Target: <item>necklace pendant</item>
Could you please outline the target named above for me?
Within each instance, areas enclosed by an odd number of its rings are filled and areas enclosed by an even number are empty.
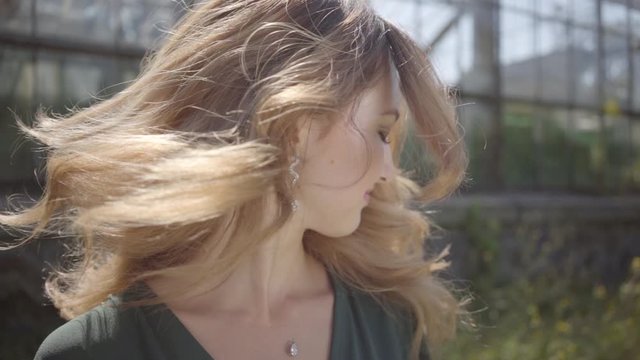
[[[296,342],[292,339],[288,342],[287,349],[287,354],[291,357],[296,357],[299,353],[299,348]]]

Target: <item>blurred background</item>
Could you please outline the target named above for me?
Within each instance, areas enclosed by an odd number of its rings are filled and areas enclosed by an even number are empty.
[[[460,337],[439,354],[446,359],[637,359],[640,352],[640,0],[377,0],[370,1],[380,14],[406,30],[429,53],[440,75],[458,94],[458,111],[470,157],[469,181],[454,197],[425,209],[441,228],[435,230],[427,251],[434,253],[451,243],[451,267],[444,275],[455,287],[475,294],[470,307],[478,325],[461,331]],[[75,106],[86,106],[119,91],[137,74],[142,57],[160,44],[165,33],[193,1],[183,0],[0,0],[0,210],[6,207],[6,198],[16,192],[38,198],[43,178],[33,170],[43,165],[35,146],[20,136],[13,118],[17,115],[28,124],[39,105],[60,114]],[[60,259],[61,240],[46,239],[0,255],[0,359],[30,359],[45,336],[63,322],[42,296],[42,285],[46,270]],[[403,161],[409,167],[417,159],[410,145]],[[0,231],[0,241],[11,240],[11,235]]]

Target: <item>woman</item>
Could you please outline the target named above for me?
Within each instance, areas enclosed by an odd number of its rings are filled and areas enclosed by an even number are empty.
[[[30,229],[25,241],[48,232],[65,232],[73,239],[71,263],[57,271],[46,283],[46,292],[67,322],[43,341],[36,359],[218,359],[423,359],[428,357],[428,347],[452,336],[461,308],[455,298],[432,273],[444,266],[439,258],[424,260],[422,244],[430,229],[428,219],[412,207],[414,201],[428,202],[451,194],[463,179],[467,161],[447,89],[440,83],[423,51],[407,35],[373,12],[365,1],[335,0],[268,0],[250,1],[210,0],[189,11],[129,87],[112,98],[58,120],[40,115],[36,127],[23,129],[47,147],[47,181],[43,197],[34,207],[1,216],[3,225]],[[398,161],[409,124],[422,142],[435,166],[430,180],[422,188],[399,170]]]

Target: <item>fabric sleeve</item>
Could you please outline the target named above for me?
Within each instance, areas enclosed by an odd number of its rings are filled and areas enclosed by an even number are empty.
[[[423,342],[420,349],[419,355],[419,359],[422,360],[429,360],[431,359],[428,347],[426,341],[423,341]]]
[[[416,324],[416,320],[414,315],[412,312],[406,313],[406,311],[404,315],[406,320],[407,338],[409,342],[412,340],[413,334],[413,330]],[[418,355],[419,360],[430,360],[431,358],[429,348],[426,340],[423,339],[422,343],[421,343]]]
[[[92,359],[86,351],[84,330],[81,322],[75,320],[71,320],[61,326],[48,335],[40,346],[35,355],[34,360],[71,360]]]

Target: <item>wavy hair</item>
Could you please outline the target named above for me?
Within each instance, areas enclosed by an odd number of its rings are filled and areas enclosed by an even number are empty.
[[[65,319],[72,318],[101,303],[109,294],[122,292],[137,282],[163,275],[181,285],[148,301],[153,302],[197,294],[218,285],[242,258],[290,218],[291,189],[288,184],[286,166],[295,145],[297,128],[303,120],[330,121],[346,110],[393,65],[398,72],[406,116],[393,136],[392,146],[398,177],[376,187],[357,230],[348,236],[330,239],[309,231],[303,238],[305,249],[350,285],[374,295],[378,299],[403,305],[415,318],[412,354],[416,358],[423,339],[433,344],[454,336],[461,303],[433,273],[446,266],[441,257],[425,259],[423,244],[434,224],[414,204],[427,203],[451,195],[463,181],[468,162],[449,89],[438,78],[425,52],[404,32],[376,14],[365,1],[335,0],[210,0],[188,10],[156,52],[146,57],[139,75],[127,88],[110,98],[61,117],[38,112],[34,126],[21,128],[46,148],[46,182],[43,195],[32,207],[11,210],[0,215],[0,224],[27,232],[14,247],[48,233],[65,234],[72,240],[68,250],[72,260],[53,273],[45,284],[47,294]],[[399,157],[410,124],[433,164],[433,176],[422,186],[400,170]],[[265,219],[270,208],[265,194],[273,188],[278,199],[273,221],[257,227],[256,220]]]

